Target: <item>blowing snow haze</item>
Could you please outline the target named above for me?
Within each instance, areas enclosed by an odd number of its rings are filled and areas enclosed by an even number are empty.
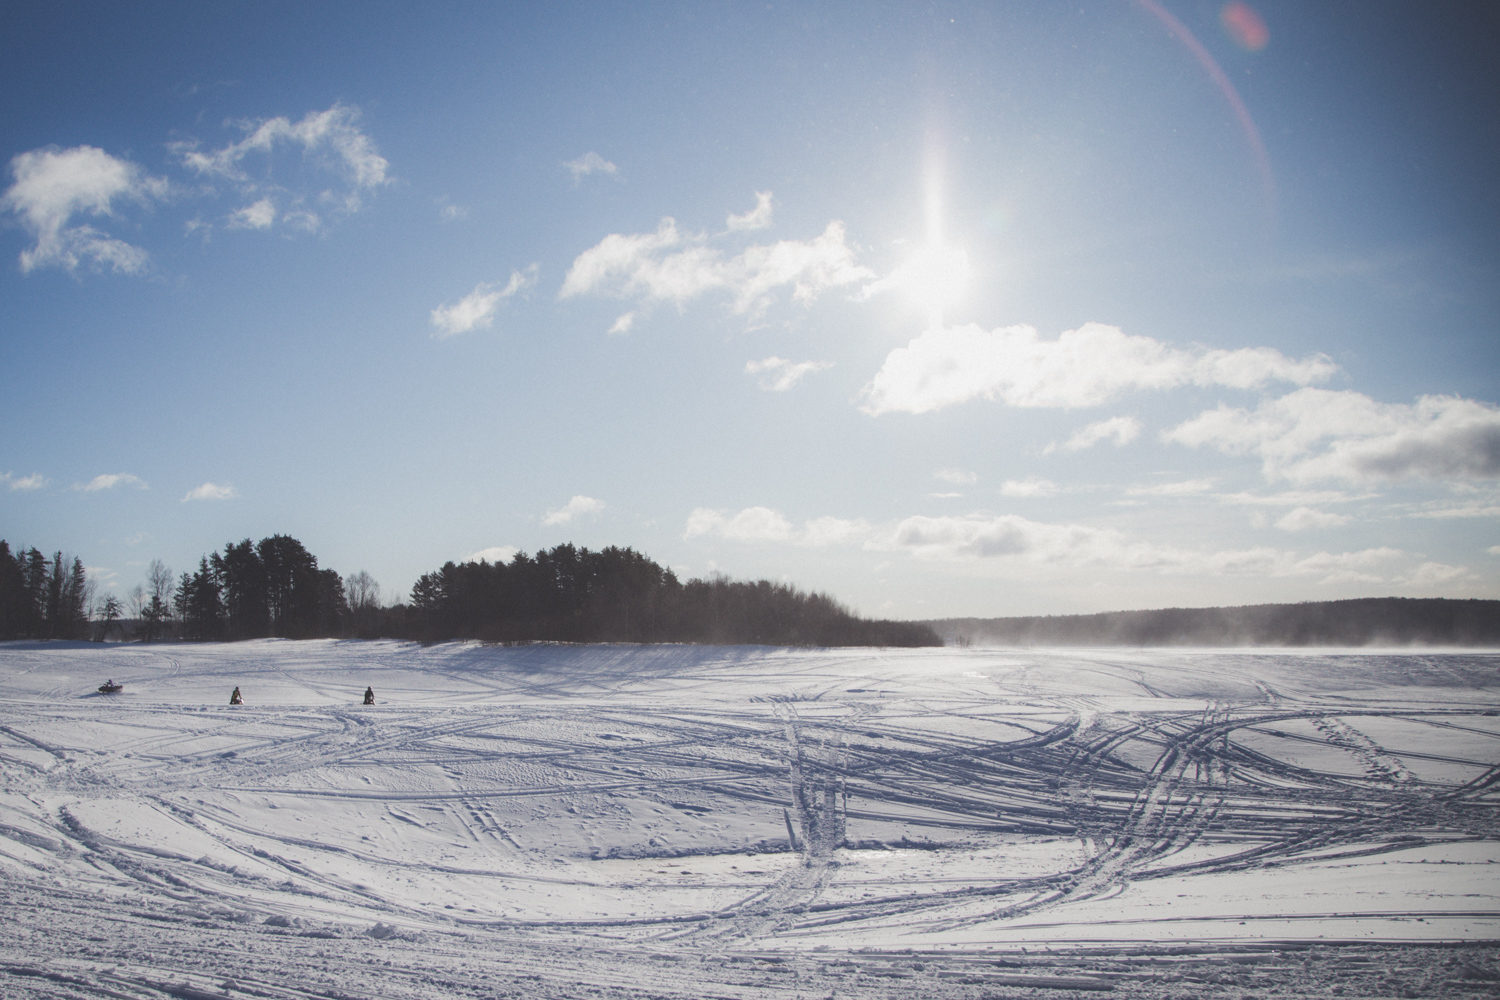
[[[866,618],[927,619],[1380,598],[1500,598],[1500,280],[1495,6],[1476,3],[1321,5],[1141,0],[1132,3],[651,5],[9,4],[0,24],[0,363],[0,538],[82,555],[101,594],[128,595],[156,561],[180,571],[232,540],[283,532],[389,597],[406,595],[431,568],[574,545],[646,552],[679,579],[770,579],[831,596]]]

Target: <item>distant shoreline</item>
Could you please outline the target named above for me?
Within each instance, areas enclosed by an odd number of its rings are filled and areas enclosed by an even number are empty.
[[[1388,646],[1500,648],[1500,600],[1387,597],[1304,603],[1200,608],[1176,608],[1081,615],[935,619],[917,622],[932,628],[947,645],[1064,646],[1095,646],[1334,647]]]

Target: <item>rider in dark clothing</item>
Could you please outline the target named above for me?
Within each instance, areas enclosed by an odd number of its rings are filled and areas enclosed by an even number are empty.
[[[242,705],[243,703],[240,689],[236,686],[233,691],[230,701],[230,705]]]
[[[375,699],[372,687],[367,687],[364,697],[363,704],[368,705],[375,705]]]

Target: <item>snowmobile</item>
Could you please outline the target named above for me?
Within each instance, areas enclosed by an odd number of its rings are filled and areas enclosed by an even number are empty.
[[[367,687],[364,697],[363,704],[366,705],[375,705],[375,699],[372,688]]]
[[[237,686],[232,693],[230,701],[230,705],[242,705],[243,703],[242,697],[239,689]]]
[[[123,688],[123,684],[114,682],[111,678],[97,688],[99,693],[108,694],[112,694],[119,693]]]

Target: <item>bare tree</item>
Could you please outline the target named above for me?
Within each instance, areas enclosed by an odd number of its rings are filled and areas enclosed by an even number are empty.
[[[376,609],[380,607],[380,584],[366,571],[362,570],[346,577],[344,582],[346,597],[350,610],[357,614],[367,609]]]

